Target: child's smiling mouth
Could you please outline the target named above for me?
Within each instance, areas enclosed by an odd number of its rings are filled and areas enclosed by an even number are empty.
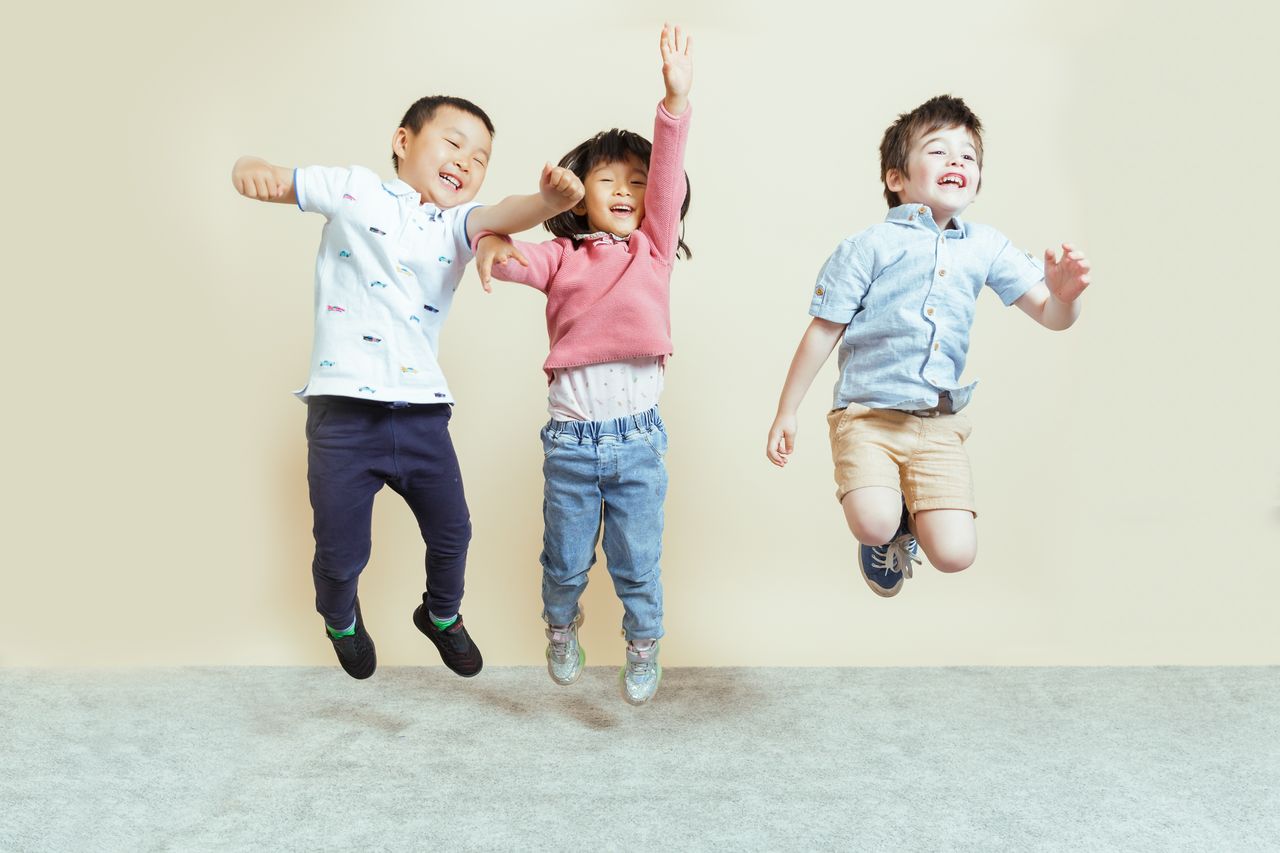
[[[959,188],[963,188],[967,186],[967,179],[963,174],[952,172],[944,174],[937,182],[939,186],[953,186]]]
[[[621,205],[614,205],[609,208],[610,212],[621,217],[628,217],[635,211],[633,206],[619,204]]]
[[[457,191],[462,188],[462,183],[461,179],[447,172],[442,172],[438,174],[441,182],[449,186],[452,190]]]

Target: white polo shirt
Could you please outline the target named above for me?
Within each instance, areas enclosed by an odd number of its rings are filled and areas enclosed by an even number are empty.
[[[294,394],[301,398],[318,395],[335,395],[393,402],[454,403],[437,358],[439,333],[466,265],[473,258],[466,232],[466,216],[480,204],[472,203],[444,210],[420,202],[420,194],[401,179],[384,182],[373,172],[360,166],[342,168],[311,166],[294,171],[294,183],[299,209],[322,214],[326,219],[316,262],[314,343],[308,383]]]

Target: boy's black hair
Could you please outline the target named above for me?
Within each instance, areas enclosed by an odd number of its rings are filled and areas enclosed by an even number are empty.
[[[907,163],[912,146],[920,134],[951,127],[963,127],[969,131],[973,139],[979,168],[983,159],[982,125],[978,118],[962,99],[948,95],[934,97],[907,113],[901,114],[885,132],[880,146],[881,180],[885,182],[890,169],[895,169],[907,177]],[[883,193],[890,208],[898,206],[900,202],[897,193],[889,190],[886,183]]]
[[[585,183],[589,173],[599,165],[625,161],[632,157],[649,167],[652,148],[652,143],[644,137],[630,131],[615,128],[597,134],[577,146],[560,159],[558,166],[567,168]],[[585,215],[580,215],[570,209],[544,222],[544,227],[554,235],[576,241],[575,235],[589,231],[590,227]],[[686,191],[680,211],[681,233],[678,240],[677,257],[691,258],[691,251],[683,238],[683,222],[690,206],[691,186],[686,173]]]
[[[474,116],[483,123],[492,138],[495,133],[494,126],[486,113],[479,107],[468,100],[456,97],[435,95],[421,98],[409,107],[398,126],[404,128],[414,134],[419,133],[424,124],[430,121],[441,106],[449,106]],[[393,149],[392,156],[393,165],[398,173],[399,159]]]

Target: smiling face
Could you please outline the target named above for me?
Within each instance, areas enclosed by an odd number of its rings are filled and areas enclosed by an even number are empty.
[[[583,183],[586,191],[583,201],[573,211],[580,216],[585,215],[590,231],[607,231],[619,237],[627,237],[639,227],[644,215],[644,204],[648,170],[641,161],[633,156],[622,160],[599,164],[589,171]]]
[[[963,212],[974,200],[980,184],[979,154],[970,131],[962,126],[923,131],[912,144],[908,154],[905,171],[894,168],[886,172],[885,183],[888,189],[897,194],[901,204],[920,204],[929,206],[939,227],[945,229],[952,218]]]
[[[478,117],[451,106],[441,105],[417,133],[400,126],[393,135],[392,148],[399,160],[398,176],[420,193],[422,202],[445,209],[470,201],[475,197],[484,179],[492,148],[492,138],[484,124]]]

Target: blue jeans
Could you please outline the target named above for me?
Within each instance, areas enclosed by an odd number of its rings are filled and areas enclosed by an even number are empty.
[[[663,634],[660,564],[664,503],[668,480],[664,460],[667,449],[667,434],[656,407],[646,412],[606,422],[550,422],[541,432],[544,454],[544,548],[542,553],[544,618],[549,624],[568,625],[577,615],[579,598],[586,587],[601,529],[608,570],[624,609],[623,629],[627,640],[660,638]]]

